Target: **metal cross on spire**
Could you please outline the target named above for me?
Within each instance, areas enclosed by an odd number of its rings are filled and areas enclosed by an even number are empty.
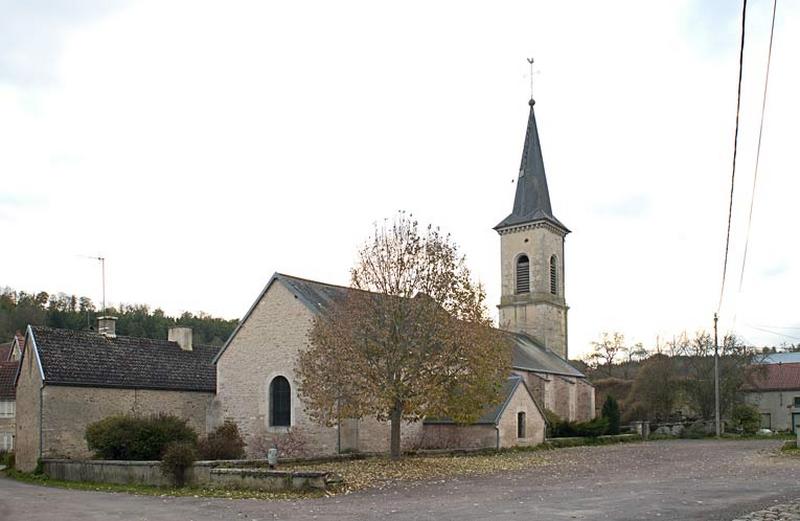
[[[533,101],[533,86],[534,64],[534,59],[532,58],[527,58],[527,62],[529,63],[530,67],[530,100]]]

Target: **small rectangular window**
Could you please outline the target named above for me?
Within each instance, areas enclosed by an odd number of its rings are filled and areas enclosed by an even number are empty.
[[[517,438],[526,438],[526,412],[518,412],[517,417]]]
[[[13,450],[13,434],[8,432],[0,434],[0,450],[9,451]]]
[[[11,400],[0,400],[0,418],[15,418],[15,401]]]
[[[796,396],[795,398],[794,396],[794,402],[793,406],[797,408],[800,408],[800,396]]]

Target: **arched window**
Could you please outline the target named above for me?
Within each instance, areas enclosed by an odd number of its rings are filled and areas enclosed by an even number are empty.
[[[550,259],[550,290],[551,294],[556,295],[558,294],[558,272],[557,259],[554,254]]]
[[[526,431],[525,427],[526,419],[526,412],[518,412],[517,417],[517,438],[526,438]]]
[[[516,265],[516,294],[527,293],[530,291],[530,263],[528,257],[525,255],[520,255],[517,260]]]
[[[290,426],[291,414],[291,396],[290,385],[287,379],[282,376],[277,376],[271,381],[269,389],[270,421],[270,426]]]

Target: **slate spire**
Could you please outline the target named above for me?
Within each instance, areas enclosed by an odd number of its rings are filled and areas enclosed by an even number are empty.
[[[516,187],[516,191],[512,213],[496,226],[495,230],[514,225],[537,221],[547,221],[568,233],[568,229],[555,218],[552,211],[534,109],[535,100],[530,99],[529,104],[530,108],[525,140]]]

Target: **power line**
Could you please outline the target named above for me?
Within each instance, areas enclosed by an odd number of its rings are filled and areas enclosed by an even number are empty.
[[[724,292],[727,273],[732,215],[735,180],[737,150],[738,146],[739,120],[741,101],[741,94],[743,67],[743,59],[745,40],[745,28],[747,0],[743,0],[739,65],[735,127],[734,144],[732,166],[730,196],[728,215],[726,239],[722,278],[719,301],[717,311],[719,313],[722,303]]]
[[[747,257],[752,221],[754,202],[755,197],[761,148],[767,98],[774,33],[777,4],[777,0],[773,0],[773,7],[767,61],[764,83],[758,140],[751,195],[747,228],[741,269],[739,282],[738,293],[741,293],[745,268]]]
[[[770,330],[770,329],[749,325],[751,328],[777,336],[788,338],[796,340],[800,340],[800,337],[785,334]]]

